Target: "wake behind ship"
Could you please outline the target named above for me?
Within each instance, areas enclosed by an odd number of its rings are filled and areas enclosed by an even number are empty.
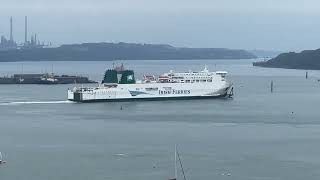
[[[68,100],[79,102],[119,101],[150,100],[188,99],[200,99],[224,97],[228,96],[229,92],[233,91],[232,86],[226,79],[227,72],[223,71],[210,72],[206,66],[203,71],[197,72],[192,71],[186,72],[177,72],[171,71],[163,74],[157,77],[154,75],[144,75],[143,80],[137,81],[135,80],[134,71],[125,69],[122,64],[122,66],[107,70],[105,73],[102,83],[97,87],[74,87],[72,90],[68,89]]]

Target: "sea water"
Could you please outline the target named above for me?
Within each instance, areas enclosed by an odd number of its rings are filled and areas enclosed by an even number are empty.
[[[202,179],[273,180],[283,179],[298,180],[304,179],[315,180],[320,179],[320,112],[319,108],[320,100],[320,71],[309,71],[309,79],[305,78],[305,70],[295,70],[260,68],[252,66],[253,60],[202,60],[144,61],[89,62],[30,62],[0,63],[0,76],[23,72],[28,73],[53,72],[57,74],[84,75],[101,82],[105,70],[123,62],[126,67],[134,70],[138,79],[144,74],[152,74],[159,75],[172,69],[178,71],[201,70],[205,64],[212,70],[225,70],[229,72],[228,79],[234,83],[234,99],[184,100],[137,102],[93,103],[87,104],[67,102],[67,90],[75,85],[0,85],[0,149],[7,163],[0,166],[0,180],[7,180],[89,180],[165,180],[174,176],[174,147],[177,143],[187,179]],[[274,81],[274,93],[270,92],[270,81]],[[178,178],[182,179],[181,169],[178,169]]]

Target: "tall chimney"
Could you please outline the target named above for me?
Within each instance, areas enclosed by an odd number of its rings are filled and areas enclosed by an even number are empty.
[[[13,42],[13,21],[11,16],[10,19],[10,41]]]
[[[27,39],[27,33],[28,35],[27,30],[27,16],[25,16],[25,43],[26,45],[28,40]]]

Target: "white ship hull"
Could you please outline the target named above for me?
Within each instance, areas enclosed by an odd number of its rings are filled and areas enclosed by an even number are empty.
[[[217,81],[215,82],[189,83],[152,83],[130,84],[117,84],[113,87],[109,86],[105,87],[87,88],[82,88],[75,90],[68,90],[68,100],[79,102],[87,102],[110,101],[124,101],[147,100],[159,100],[182,99],[202,99],[224,97],[228,95],[228,91],[230,91],[232,84],[225,81]]]

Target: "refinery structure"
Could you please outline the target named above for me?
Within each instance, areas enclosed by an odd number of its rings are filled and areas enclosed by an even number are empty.
[[[1,36],[0,47],[0,51],[12,50],[17,49],[26,49],[37,48],[41,48],[45,47],[44,42],[40,43],[40,41],[37,37],[37,34],[32,34],[30,38],[30,40],[28,40],[28,18],[29,17],[25,16],[25,27],[24,32],[25,30],[24,37],[25,37],[24,42],[20,43],[18,43],[14,40],[13,33],[13,20],[11,16],[10,19],[10,36],[8,40],[5,36]]]

